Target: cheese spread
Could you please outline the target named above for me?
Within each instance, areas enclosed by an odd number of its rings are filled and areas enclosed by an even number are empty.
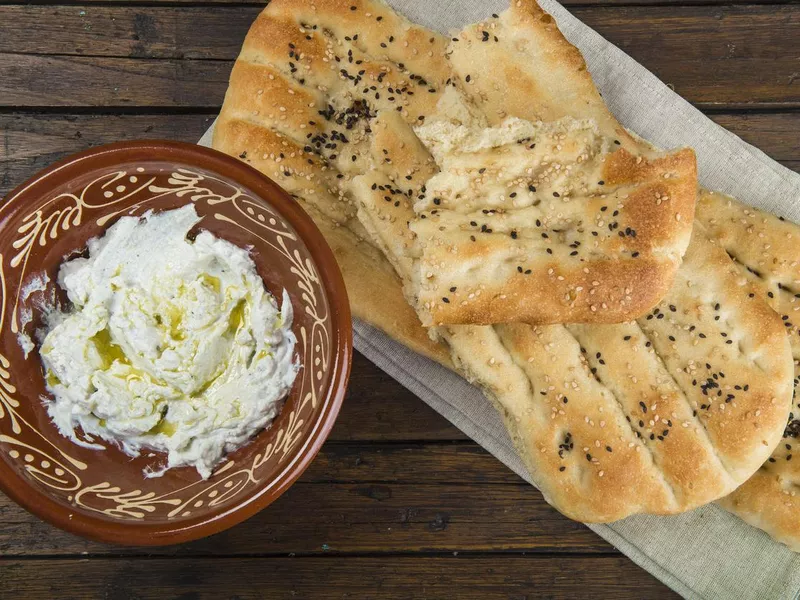
[[[168,453],[163,469],[147,469],[147,476],[157,476],[172,467],[192,466],[206,479],[225,454],[238,448],[274,420],[300,369],[293,355],[296,339],[291,330],[292,308],[285,289],[280,309],[264,285],[247,251],[202,230],[192,241],[187,234],[201,220],[192,204],[174,210],[137,217],[124,217],[88,245],[88,256],[70,260],[61,265],[57,280],[73,305],[70,311],[55,315],[39,349],[49,392],[48,412],[62,434],[78,443],[99,448],[97,438],[118,444],[128,455],[138,456],[144,448]]]

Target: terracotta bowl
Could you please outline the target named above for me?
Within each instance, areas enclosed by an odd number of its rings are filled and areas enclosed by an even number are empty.
[[[0,488],[30,512],[70,532],[102,541],[140,545],[172,544],[213,534],[244,520],[271,503],[294,482],[314,458],[334,423],[343,398],[351,364],[352,338],[349,306],[342,277],[332,254],[313,222],[280,187],[247,165],[218,152],[192,145],[158,141],[145,141],[97,147],[53,165],[9,194],[0,210]],[[22,330],[30,335],[41,325],[41,301],[52,289],[32,292],[24,286],[44,270],[53,283],[63,259],[83,252],[88,239],[102,234],[118,217],[176,208],[192,202],[203,219],[198,227],[242,247],[252,247],[251,254],[266,285],[280,303],[283,289],[288,291],[294,310],[294,331],[302,367],[284,407],[271,426],[225,460],[208,480],[203,481],[192,467],[173,469],[160,478],[144,478],[144,466],[163,464],[165,457],[158,454],[132,459],[108,443],[103,451],[82,448],[60,435],[48,416],[42,399],[48,397],[37,347],[26,359],[16,337]]]

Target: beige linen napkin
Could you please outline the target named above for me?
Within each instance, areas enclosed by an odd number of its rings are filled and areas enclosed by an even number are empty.
[[[608,105],[624,125],[660,147],[693,146],[698,154],[701,185],[726,193],[753,205],[800,223],[800,176],[776,163],[760,151],[709,120],[637,62],[568,13],[554,0],[540,0],[542,7],[554,16],[565,36],[583,52],[591,72]],[[800,554],[795,554],[717,506],[709,506],[675,517],[635,516],[610,525],[588,526],[677,592],[688,598],[795,599],[800,589]],[[521,460],[517,456],[499,416],[480,392],[455,374],[409,350],[363,322],[356,322],[354,332],[356,348],[523,478],[529,480]],[[387,0],[412,20],[442,32],[484,19],[507,8],[505,0]],[[210,145],[210,130],[199,143]]]

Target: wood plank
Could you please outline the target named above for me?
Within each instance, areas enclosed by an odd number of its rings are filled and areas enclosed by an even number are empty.
[[[12,28],[0,39],[0,106],[77,106],[218,107],[224,94],[231,62],[258,7],[219,8],[86,6],[80,7],[0,6],[0,20],[29,24]],[[800,25],[800,4],[772,6],[636,6],[611,10],[595,7],[574,8],[574,14],[639,60],[691,101],[703,106],[747,106],[759,103],[777,107],[800,106],[800,86],[796,85],[800,45],[788,43]],[[46,33],[40,36],[30,36],[32,28]],[[75,81],[92,83],[75,87]]]
[[[218,535],[178,546],[143,548],[112,546],[82,539],[57,529],[32,516],[0,494],[0,556],[128,555],[219,555],[341,554],[429,552],[456,552],[607,553],[616,551],[582,524],[567,519],[550,507],[533,487],[526,485],[494,485],[475,482],[456,484],[348,483],[342,484],[310,483],[304,477],[272,505],[246,522]]]
[[[213,114],[181,115],[156,114],[152,115],[62,115],[0,114],[0,196],[5,195],[14,187],[48,164],[71,153],[96,145],[121,140],[144,138],[162,138],[195,142],[213,122]],[[800,170],[800,136],[795,134],[800,128],[800,112],[783,113],[715,114],[711,118],[761,149],[773,158],[795,170]],[[372,388],[364,388],[378,394],[389,384],[387,379],[378,378],[368,381]]]
[[[196,142],[213,121],[214,116],[209,114],[199,115],[27,115],[0,115],[0,133],[2,140],[0,147],[0,196],[6,195],[11,189],[51,163],[70,154],[93,146],[117,141],[147,138],[163,138],[189,142]]]
[[[217,108],[221,105],[232,65],[232,61],[207,61],[131,59],[61,56],[43,56],[20,54],[0,54],[0,106],[20,107],[82,106],[97,107],[200,107]]]
[[[213,9],[185,7],[77,6],[10,5],[0,7],[0,19],[16,24],[0,40],[0,53],[48,55],[64,55],[133,58],[196,59],[232,60],[238,56],[242,41],[251,24],[263,8],[256,5]],[[609,10],[583,6],[572,9],[573,14],[626,51],[639,55],[657,58],[659,63],[684,64],[688,61],[733,61],[744,58],[757,60],[782,58],[797,61],[800,51],[787,42],[785,34],[800,25],[800,6],[790,5],[777,6],[675,7],[653,6],[626,6]]]
[[[768,113],[714,114],[710,116],[712,120],[739,136],[745,141],[759,148],[769,156],[774,159],[797,171],[800,160],[800,112],[792,113]]]
[[[606,598],[641,600],[679,597],[624,557],[571,557],[567,562],[560,557],[512,556],[494,557],[452,556],[448,557],[369,557],[334,560],[327,558],[266,558],[195,560],[189,559],[46,561],[3,561],[0,597],[15,597],[126,598],[133,594],[137,599],[190,598],[380,598],[387,600],[424,597],[429,599],[500,600],[547,597],[551,599]]]
[[[800,6],[788,5],[779,7],[653,7],[636,7],[607,10],[583,9],[574,11],[575,15],[607,39],[632,56],[689,101],[706,106],[769,104],[776,105],[797,105],[800,98],[800,87],[795,84],[799,76],[797,66],[800,62],[800,46],[788,43],[783,34],[800,29]]]
[[[77,6],[15,5],[0,7],[0,20],[16,24],[0,37],[0,52],[48,55],[54,54],[63,55],[138,58],[208,59],[235,59],[250,25],[262,10],[260,6],[238,6],[210,8],[181,7]]]
[[[303,482],[321,484],[367,483],[374,484],[433,485],[456,484],[529,486],[526,482],[479,445],[468,439],[456,442],[430,443],[330,442],[324,446],[321,452],[303,476]]]
[[[347,394],[338,419],[329,439],[338,440],[422,441],[427,440],[464,440],[469,438],[409,391],[356,351]]]

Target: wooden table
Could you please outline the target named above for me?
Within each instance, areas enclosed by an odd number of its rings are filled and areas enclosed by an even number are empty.
[[[558,515],[537,492],[361,356],[356,356],[349,393],[332,436],[308,472],[268,510],[221,535],[181,546],[154,549],[114,547],[79,539],[48,526],[0,495],[0,597],[220,598],[224,597],[527,598],[607,597],[636,599],[674,596],[669,590],[583,526]],[[196,141],[212,121],[221,104],[229,72],[247,28],[264,4],[242,0],[113,0],[16,5],[0,0],[0,195],[60,156],[100,143],[148,137]],[[800,170],[800,3],[743,4],[735,0],[579,0],[568,3],[575,15],[630,53],[712,118],[793,169]]]

